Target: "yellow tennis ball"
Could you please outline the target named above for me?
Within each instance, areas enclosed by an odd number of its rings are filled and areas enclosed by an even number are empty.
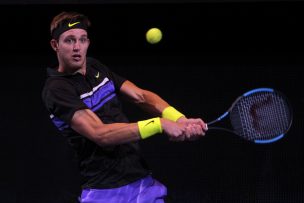
[[[156,28],[152,28],[148,30],[146,34],[146,39],[149,43],[154,44],[158,43],[162,38],[162,33],[160,29]]]

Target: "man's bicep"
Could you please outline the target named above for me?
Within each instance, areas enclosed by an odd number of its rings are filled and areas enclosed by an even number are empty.
[[[71,122],[71,128],[80,134],[84,136],[93,141],[96,141],[98,136],[97,133],[97,128],[101,125],[103,125],[102,121],[100,120],[94,112],[89,109],[83,109],[76,111],[73,116]]]

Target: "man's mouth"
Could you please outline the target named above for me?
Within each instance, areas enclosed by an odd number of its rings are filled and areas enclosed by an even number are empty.
[[[77,61],[79,61],[81,59],[81,55],[77,54],[73,54],[75,55],[72,55],[72,58]]]

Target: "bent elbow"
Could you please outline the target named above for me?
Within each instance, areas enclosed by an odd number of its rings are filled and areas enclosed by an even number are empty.
[[[137,104],[142,104],[146,102],[145,91],[144,90],[136,94],[136,96],[134,102]]]

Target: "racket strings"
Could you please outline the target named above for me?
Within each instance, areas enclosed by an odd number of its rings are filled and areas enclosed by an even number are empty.
[[[288,105],[282,96],[275,94],[266,92],[252,95],[246,97],[242,97],[235,105],[231,111],[230,118],[231,116],[231,123],[235,131],[240,135],[249,140],[263,140],[270,139],[287,131],[290,125],[291,113]]]

